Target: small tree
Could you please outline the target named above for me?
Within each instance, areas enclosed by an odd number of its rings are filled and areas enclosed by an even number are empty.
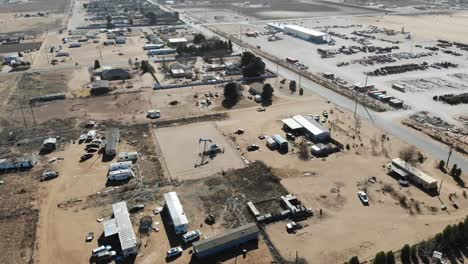
[[[248,51],[244,52],[243,51],[241,58],[241,65],[244,67],[248,65],[251,61],[253,59],[256,57],[254,54]]]
[[[193,43],[195,44],[199,44],[206,41],[206,37],[202,34],[195,34],[194,36]]]
[[[410,250],[410,246],[407,244],[405,244],[401,250],[401,260],[402,264],[411,264]]]
[[[450,172],[451,177],[452,176],[456,176],[457,166],[457,164],[453,164],[452,168]]]
[[[395,258],[393,251],[388,251],[386,254],[386,264],[394,264],[396,263]]]
[[[274,88],[268,83],[267,83],[263,86],[263,90],[261,95],[263,100],[270,101],[272,100],[273,92],[274,92]]]
[[[419,261],[417,255],[417,245],[412,245],[410,248],[410,257],[413,264],[415,264],[419,263]]]
[[[227,83],[224,87],[224,95],[225,99],[230,106],[234,105],[238,102],[240,98],[241,90],[239,87],[240,86],[239,84],[234,82],[229,82],[231,83]]]
[[[107,29],[111,29],[115,28],[114,24],[112,23],[112,19],[111,15],[107,15],[106,20],[107,20],[106,27]]]
[[[310,150],[305,139],[303,138],[299,145],[300,152],[299,154],[301,159],[306,160],[310,158]]]
[[[101,67],[100,64],[99,60],[95,60],[94,63],[94,69],[99,69]]]
[[[302,96],[303,96],[303,92],[304,92],[303,88],[300,88],[299,91],[299,95]]]
[[[462,169],[461,168],[457,168],[456,172],[455,177],[460,178],[462,174]]]
[[[414,146],[407,146],[400,150],[399,155],[400,158],[408,165],[415,165],[417,161],[417,152]]]
[[[357,256],[353,256],[349,261],[348,263],[351,264],[360,264],[359,260]]]
[[[266,66],[265,64],[260,57],[255,57],[250,60],[250,62],[244,67],[243,71],[243,75],[246,77],[258,77],[265,73]]]
[[[296,91],[296,82],[295,80],[291,80],[289,86],[290,91],[293,93],[297,92]]]
[[[444,160],[440,160],[439,163],[438,167],[439,167],[440,170],[445,170],[445,165],[446,165]]]
[[[376,264],[386,264],[386,256],[385,252],[381,251],[382,252],[377,253],[374,259],[373,263]]]
[[[154,73],[155,71],[154,69],[147,60],[142,60],[141,63],[140,68],[143,74],[146,73]]]

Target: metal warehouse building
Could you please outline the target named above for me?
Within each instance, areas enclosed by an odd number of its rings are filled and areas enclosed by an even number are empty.
[[[306,118],[301,115],[297,115],[283,120],[282,121],[285,127],[293,131],[298,132],[302,132],[314,142],[322,142],[330,140],[330,133],[327,128],[322,127],[319,123],[314,120]]]
[[[165,206],[168,211],[169,215],[171,219],[171,224],[173,225],[175,233],[178,234],[182,234],[187,232],[189,222],[183,210],[183,208],[177,195],[176,192],[171,192],[164,194],[165,204]]]
[[[284,28],[284,34],[292,35],[293,36],[305,40],[318,43],[323,43],[327,42],[327,40],[328,34],[327,34],[323,32],[312,29],[309,29],[301,26],[295,25],[285,25]]]
[[[137,242],[130,218],[127,207],[125,202],[120,202],[112,205],[113,210],[114,218],[103,222],[104,230],[104,235],[106,238],[117,234],[119,239],[123,256],[133,255],[138,253]]]
[[[250,223],[226,232],[226,233],[214,236],[207,239],[198,241],[193,243],[193,249],[195,253],[198,258],[202,258],[210,256],[232,248],[237,247],[244,243],[254,240],[258,239],[259,233],[259,229],[255,223]]]

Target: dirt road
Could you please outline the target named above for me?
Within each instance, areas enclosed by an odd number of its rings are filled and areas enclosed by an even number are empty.
[[[95,193],[103,188],[106,180],[106,172],[107,166],[100,162],[100,157],[95,157],[83,163],[78,163],[79,156],[83,153],[82,146],[72,145],[61,152],[54,152],[48,156],[55,157],[63,157],[64,159],[61,163],[53,164],[54,168],[59,172],[60,176],[54,180],[43,183],[47,185],[46,192],[42,194],[42,199],[40,211],[40,218],[38,228],[38,243],[39,247],[37,261],[39,263],[87,263],[89,260],[89,253],[97,244],[96,240],[84,246],[85,242],[85,237],[88,232],[94,232],[97,238],[102,231],[101,225],[94,220],[102,216],[95,210],[89,207],[85,212],[77,208],[72,211],[67,205],[74,205],[73,200],[82,199],[91,194]]]

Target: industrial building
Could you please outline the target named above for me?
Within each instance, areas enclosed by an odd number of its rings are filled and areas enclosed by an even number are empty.
[[[110,82],[106,80],[97,80],[92,83],[90,91],[90,94],[95,95],[99,95],[107,93],[110,91]]]
[[[130,218],[127,207],[126,202],[120,202],[112,205],[113,210],[114,218],[107,220],[103,222],[104,232],[104,237],[109,238],[117,234],[119,240],[123,256],[125,257],[130,255],[134,255],[138,253],[137,242],[136,238]]]
[[[193,243],[193,248],[194,252],[198,258],[202,258],[214,255],[223,251],[234,248],[238,247],[243,244],[253,240],[257,240],[259,235],[259,229],[255,223],[249,223],[229,231],[222,234],[213,236],[207,239],[201,240]]]
[[[285,129],[290,130],[296,133],[304,133],[304,135],[310,139],[315,142],[322,142],[330,140],[330,131],[319,124],[319,123],[312,119],[308,119],[301,115],[298,115],[282,120]]]
[[[327,34],[323,32],[312,29],[309,29],[301,26],[295,25],[285,25],[284,28],[283,33],[286,34],[308,41],[310,41],[316,43],[326,43],[328,39],[328,34]]]
[[[120,132],[118,128],[112,128],[107,138],[107,141],[105,147],[105,155],[109,156],[113,156],[117,154]]]
[[[187,218],[183,210],[183,208],[177,195],[176,192],[170,192],[165,194],[164,195],[165,203],[165,207],[171,219],[171,224],[174,228],[175,233],[178,234],[182,234],[187,232],[189,223]]]
[[[122,80],[131,79],[131,74],[128,70],[120,68],[102,67],[106,69],[104,69],[101,74],[101,79],[104,80],[108,80],[110,81],[115,80]]]
[[[26,169],[34,167],[37,163],[37,159],[33,156],[23,156],[25,157],[5,158],[4,159],[0,158],[0,170],[19,169]]]

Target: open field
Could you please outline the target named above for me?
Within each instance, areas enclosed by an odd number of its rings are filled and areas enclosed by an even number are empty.
[[[203,22],[208,22],[239,21],[243,18],[250,21],[255,20],[280,19],[301,18],[323,16],[329,16],[374,13],[378,11],[364,8],[340,5],[330,2],[315,1],[311,2],[300,2],[292,1],[290,2],[280,2],[265,4],[248,4],[240,3],[218,4],[199,4],[191,6],[171,6],[176,10],[183,11]]]
[[[63,13],[70,1],[68,0],[39,0],[17,1],[19,2],[14,1],[2,0],[0,3],[0,13],[23,12],[44,12],[59,13]]]

